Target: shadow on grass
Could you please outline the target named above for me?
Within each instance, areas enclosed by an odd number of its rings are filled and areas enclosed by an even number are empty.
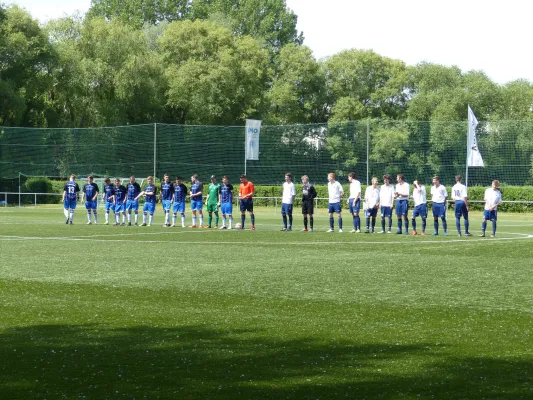
[[[101,325],[57,326],[47,325],[4,330],[0,335],[0,392],[2,399],[116,399],[263,398],[348,398],[367,399],[416,398],[506,399],[533,398],[533,363],[529,360],[516,361],[476,358],[459,358],[450,356],[446,347],[426,345],[364,344],[307,339],[282,341],[262,337],[260,332],[243,330],[220,331],[198,326],[175,328],[136,327],[120,329]]]

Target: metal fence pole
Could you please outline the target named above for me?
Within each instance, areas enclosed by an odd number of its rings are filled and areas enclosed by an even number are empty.
[[[157,177],[156,173],[157,149],[156,151],[157,147],[157,123],[154,123],[154,154],[153,177],[153,181],[155,184],[156,175]]]
[[[367,149],[366,156],[367,172],[366,177],[366,181],[367,187],[369,184],[369,154],[370,138],[370,134],[369,121],[367,118],[367,142],[366,151]]]

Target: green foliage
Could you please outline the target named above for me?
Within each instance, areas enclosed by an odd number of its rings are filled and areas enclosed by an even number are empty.
[[[52,181],[50,179],[43,177],[38,177],[34,178],[28,178],[24,183],[21,189],[22,192],[27,193],[54,193]],[[43,194],[37,196],[37,203],[42,204],[52,204],[57,203],[60,197],[56,196],[47,196]],[[61,188],[61,192],[64,190]]]
[[[165,73],[169,87],[167,92],[168,102],[175,117],[181,123],[200,124],[198,123],[223,124],[242,123],[247,117],[251,117],[259,110],[262,100],[262,94],[266,85],[269,72],[267,68],[267,54],[252,37],[244,36],[233,36],[231,31],[211,21],[192,21],[172,22],[162,36],[161,43],[166,69]]]

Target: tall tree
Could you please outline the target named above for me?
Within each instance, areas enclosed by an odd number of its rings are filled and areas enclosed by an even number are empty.
[[[325,122],[327,118],[327,108],[325,92],[325,78],[319,64],[314,58],[310,49],[305,46],[300,46],[292,43],[283,47],[278,59],[279,66],[271,88],[266,96],[270,105],[270,112],[267,119],[272,123],[288,124]]]
[[[39,126],[47,126],[47,115],[49,91],[52,86],[52,78],[50,72],[57,60],[56,55],[50,45],[46,36],[37,23],[25,10],[13,5],[0,12],[0,125]]]
[[[167,100],[172,109],[175,120],[180,123],[211,124],[229,124],[242,123],[246,117],[256,116],[260,109],[263,95],[269,76],[267,64],[268,56],[265,50],[261,49],[257,41],[248,36],[233,36],[231,31],[213,22],[196,20],[195,22],[183,21],[171,23],[160,39],[163,52],[169,88],[167,92]]]

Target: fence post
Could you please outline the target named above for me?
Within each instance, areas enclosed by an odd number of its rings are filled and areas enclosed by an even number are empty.
[[[21,206],[21,174],[19,171],[19,194],[18,192],[19,196],[18,196],[19,198],[19,209]]]
[[[156,155],[157,149],[156,151],[157,147],[157,123],[154,123],[154,154],[153,177],[153,181],[155,185],[156,173],[156,161],[157,153]]]
[[[370,139],[369,141],[370,136],[369,119],[367,119],[367,144],[366,148],[367,152],[366,156],[367,172],[366,181],[367,187],[369,184],[369,147]]]
[[[36,208],[37,204],[37,193],[34,193],[34,205]]]

